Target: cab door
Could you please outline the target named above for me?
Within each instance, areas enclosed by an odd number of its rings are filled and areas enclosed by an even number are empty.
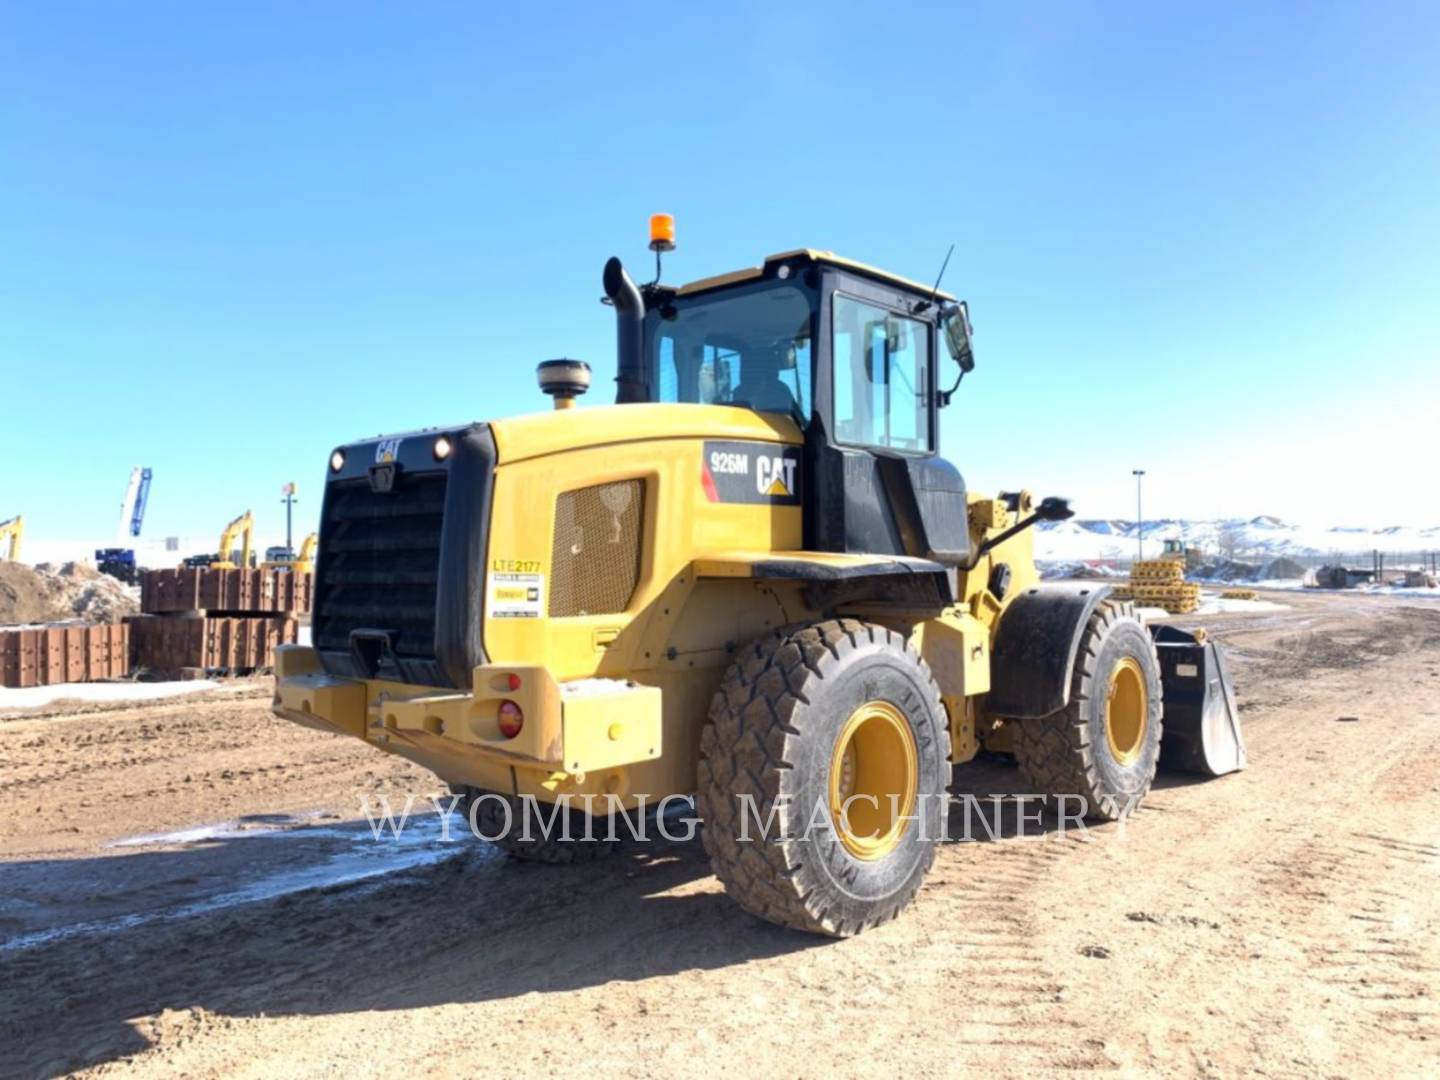
[[[970,553],[964,482],[957,468],[937,454],[936,325],[910,312],[918,297],[847,274],[832,271],[822,306],[821,335],[825,348],[818,350],[816,407],[807,444],[808,470],[806,527],[807,545],[817,550],[867,554],[911,555],[957,566],[968,561]]]

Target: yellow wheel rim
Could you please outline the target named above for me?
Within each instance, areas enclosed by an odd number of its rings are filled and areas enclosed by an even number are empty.
[[[1131,657],[1123,657],[1112,670],[1105,705],[1105,730],[1110,751],[1116,762],[1122,765],[1130,765],[1139,758],[1148,725],[1148,693],[1144,673],[1138,661]]]
[[[899,843],[913,814],[918,786],[918,753],[913,733],[903,713],[887,701],[867,701],[850,715],[837,740],[830,769],[829,792],[831,815],[839,839],[849,853],[859,859],[876,860],[890,853]]]

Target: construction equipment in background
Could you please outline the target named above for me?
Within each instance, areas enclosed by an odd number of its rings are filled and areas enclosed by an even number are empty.
[[[0,542],[8,542],[8,548],[6,557],[8,561],[19,561],[24,531],[24,522],[23,515],[19,515],[0,523]]]
[[[126,584],[134,584],[138,580],[139,570],[136,553],[132,548],[101,548],[95,551],[95,562],[98,570]]]
[[[1197,548],[1186,544],[1184,540],[1174,539],[1166,539],[1162,541],[1163,547],[1160,559],[1169,559],[1181,561],[1187,573],[1198,569],[1204,562],[1203,553]]]
[[[1134,562],[1131,567],[1129,583],[1114,586],[1113,593],[1122,599],[1131,600],[1144,607],[1159,607],[1171,614],[1185,614],[1197,610],[1200,600],[1200,584],[1184,580],[1185,566],[1182,553],[1179,558],[1172,557]]]
[[[298,555],[287,546],[276,546],[266,549],[266,560],[260,564],[262,569],[279,569],[307,573],[312,573],[314,569],[314,558],[319,534],[311,532],[303,541]]]
[[[1245,761],[1231,691],[1215,644],[1173,628],[1149,627],[1101,581],[1041,582],[1033,559],[1031,526],[1073,516],[1065,499],[968,492],[959,469],[938,454],[939,413],[974,366],[967,306],[940,290],[816,250],[771,255],[762,265],[681,286],[636,285],[617,258],[606,263],[602,285],[616,315],[618,388],[614,407],[569,408],[590,383],[582,361],[548,361],[536,374],[556,410],[339,445],[330,456],[323,499],[310,645],[277,649],[274,712],[299,724],[350,736],[418,763],[452,786],[475,829],[519,860],[576,863],[616,849],[617,814],[641,815],[668,797],[694,794],[712,867],[731,897],[753,914],[795,929],[846,937],[896,917],[921,887],[946,826],[951,768],[989,750],[1014,754],[1027,787],[1101,820],[1124,818],[1150,790],[1163,741],[1187,744],[1179,759],[1213,776]],[[673,219],[652,218],[651,249],[674,247]]]
[[[221,536],[219,547],[214,560],[208,566],[212,569],[253,568],[252,547],[254,525],[252,512],[248,510],[227,525]],[[239,563],[234,561],[234,547],[237,537],[242,541],[241,556]]]
[[[312,532],[306,536],[301,545],[299,552],[294,561],[294,571],[304,573],[313,573],[316,552],[318,544],[318,532]]]
[[[1313,573],[1313,587],[1339,590],[1366,586],[1380,583],[1374,568],[1356,568],[1337,564],[1320,566]]]
[[[137,538],[141,535],[153,473],[150,467],[133,467],[121,511],[119,526],[117,530],[117,539]]]
[[[149,467],[133,467],[122,504],[116,535],[117,541],[140,537],[153,473]],[[135,551],[131,547],[117,546],[95,550],[95,562],[100,572],[132,585],[137,581],[139,569]]]

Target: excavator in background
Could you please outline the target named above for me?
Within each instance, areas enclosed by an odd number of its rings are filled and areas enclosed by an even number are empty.
[[[290,570],[303,573],[311,573],[314,569],[315,554],[318,543],[318,533],[311,532],[303,541],[297,555],[289,547],[279,546],[267,549],[265,561],[261,563],[261,568],[269,570]]]
[[[24,529],[24,523],[23,514],[0,523],[0,541],[8,541],[8,548],[7,561],[18,561],[19,559]]]
[[[252,548],[254,524],[252,512],[248,510],[228,524],[221,536],[218,551],[208,566],[212,569],[224,569],[249,568],[253,567]],[[234,561],[234,546],[238,537],[242,541],[241,557],[238,563]]]
[[[296,572],[307,573],[313,573],[315,558],[318,545],[318,532],[312,532],[306,536],[294,561],[293,567]]]

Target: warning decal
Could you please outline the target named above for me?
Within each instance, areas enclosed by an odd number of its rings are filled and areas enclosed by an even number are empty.
[[[778,505],[799,505],[800,448],[756,442],[709,440],[704,443],[701,467],[701,487],[709,502]]]
[[[538,618],[542,615],[541,603],[543,592],[543,575],[539,573],[509,573],[493,572],[488,575],[488,594],[487,611],[490,618]]]

